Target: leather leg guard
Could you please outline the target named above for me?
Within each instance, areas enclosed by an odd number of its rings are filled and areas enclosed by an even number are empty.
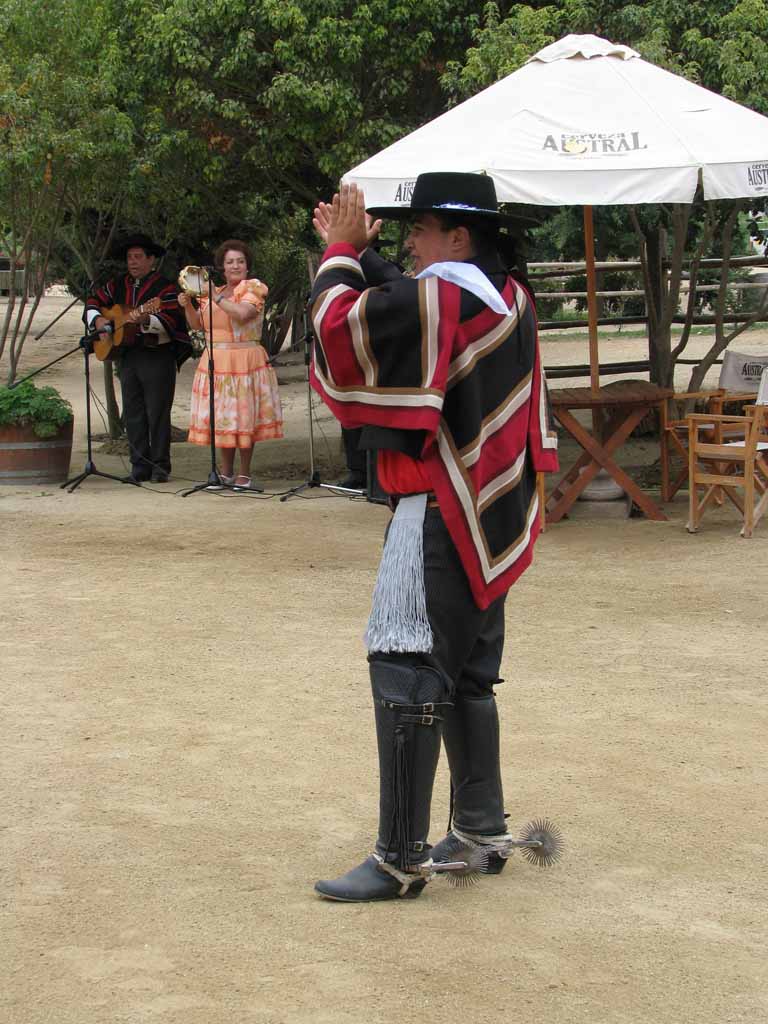
[[[380,773],[380,805],[378,837],[374,854],[346,874],[334,880],[317,882],[315,888],[324,897],[345,902],[362,902],[418,896],[427,880],[412,869],[430,859],[428,839],[433,782],[440,751],[442,718],[447,708],[448,688],[443,676],[436,669],[375,657],[369,662],[376,723]]]
[[[449,707],[447,700],[448,688],[441,673],[431,667],[410,665],[376,658],[369,663],[377,728],[380,775],[380,804],[379,829],[376,852],[387,862],[402,870],[427,859],[431,801],[434,777],[439,757],[443,718]]]
[[[457,698],[445,717],[443,736],[449,763],[453,794],[453,829],[432,851],[435,862],[454,859],[463,836],[489,848],[487,873],[499,873],[507,861],[494,848],[497,844],[503,847],[503,838],[507,833],[499,759],[499,722],[495,697],[477,699]]]

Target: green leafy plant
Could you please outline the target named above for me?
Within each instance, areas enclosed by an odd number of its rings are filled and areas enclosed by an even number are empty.
[[[63,425],[73,420],[73,412],[69,403],[52,387],[37,388],[34,384],[28,381],[12,389],[0,386],[0,427],[13,425],[22,426],[32,426],[37,437],[43,438],[55,436]]]

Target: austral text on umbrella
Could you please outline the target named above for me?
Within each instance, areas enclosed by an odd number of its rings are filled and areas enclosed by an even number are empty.
[[[750,186],[763,186],[768,185],[768,164],[751,165],[748,169],[748,181]]]
[[[641,143],[639,132],[635,131],[628,133],[624,132],[608,133],[587,133],[565,134],[561,135],[559,147],[554,135],[547,136],[542,148],[564,153],[570,155],[580,155],[588,152],[594,153],[613,153],[630,152],[649,148],[646,143]]]

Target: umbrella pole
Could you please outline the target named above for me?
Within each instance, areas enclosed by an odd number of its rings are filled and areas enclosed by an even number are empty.
[[[593,395],[597,395],[600,387],[597,312],[597,288],[595,262],[593,211],[592,206],[585,205],[583,209],[583,217],[585,241],[585,251],[589,338],[590,387]],[[594,436],[598,438],[602,437],[602,419],[598,408],[592,408],[592,423]]]
[[[599,361],[598,342],[596,278],[594,247],[594,236],[593,211],[591,206],[584,206],[583,215],[585,242],[585,250],[589,336],[590,383],[592,393],[596,394],[599,388]]]

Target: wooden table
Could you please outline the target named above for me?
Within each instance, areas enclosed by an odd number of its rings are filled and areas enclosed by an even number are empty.
[[[601,468],[605,469],[649,519],[664,521],[666,517],[656,503],[613,461],[613,456],[648,412],[662,404],[674,392],[643,381],[620,381],[603,386],[595,393],[588,387],[554,389],[550,391],[552,410],[555,417],[584,450],[574,464],[562,477],[547,499],[546,508],[546,523],[556,523],[565,515]],[[591,410],[594,422],[601,421],[600,437],[595,436],[572,415],[574,410]]]

